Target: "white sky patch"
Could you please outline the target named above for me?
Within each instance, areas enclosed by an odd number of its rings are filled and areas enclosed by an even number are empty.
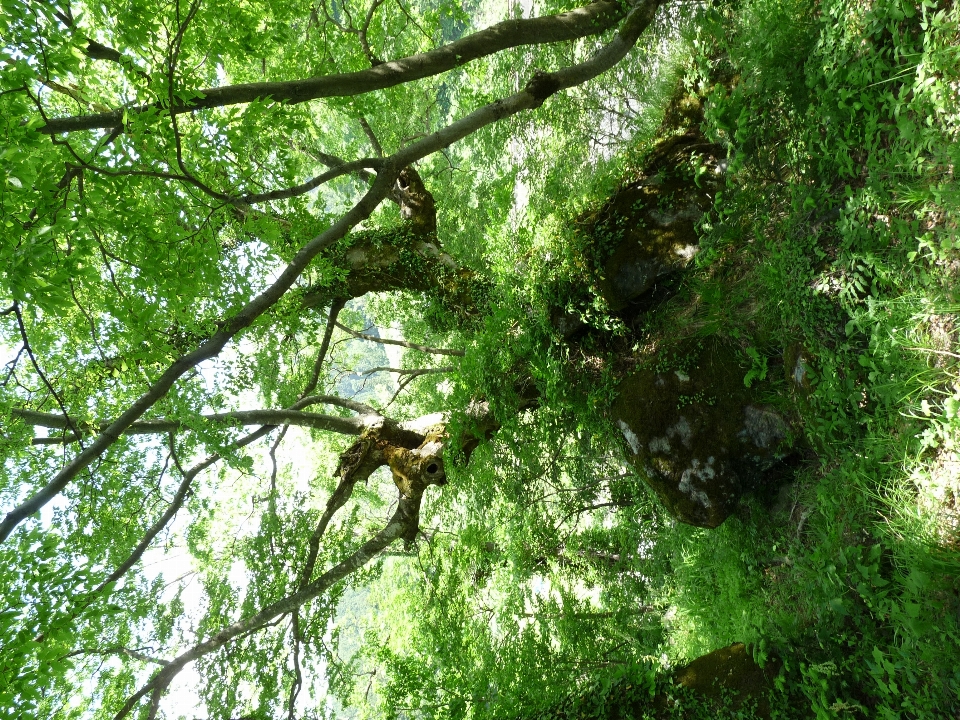
[[[406,349],[401,346],[386,344],[381,344],[387,356],[391,367],[401,367],[402,360]],[[378,332],[383,339],[396,340],[405,340],[403,334],[399,331],[389,327],[378,327]]]

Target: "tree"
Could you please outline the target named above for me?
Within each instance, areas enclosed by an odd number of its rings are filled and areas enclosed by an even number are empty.
[[[705,5],[597,2],[590,5],[410,2],[31,4],[8,0],[0,14],[0,168],[3,380],[0,384],[0,717],[236,717],[523,718],[722,715],[715,687],[691,699],[676,686],[718,670],[732,692],[778,679],[769,697],[734,697],[791,718],[859,711],[866,716],[952,717],[960,714],[960,625],[955,501],[960,434],[957,329],[958,8],[945,2],[753,0]]]
[[[458,243],[445,236],[458,222],[455,205],[470,202],[475,175],[442,184],[458,168],[448,149],[473,137],[478,174],[487,161],[516,162],[504,124],[618,67],[654,20],[659,0],[629,4],[607,0],[535,18],[520,15],[475,31],[471,12],[448,5],[263,3],[242,6],[197,1],[187,5],[82,6],[12,3],[5,8],[2,95],[4,126],[4,341],[12,350],[3,385],[5,437],[3,547],[8,587],[3,705],[39,715],[90,711],[122,718],[136,711],[155,718],[175,677],[195,662],[213,679],[206,689],[208,712],[230,714],[238,704],[294,716],[304,679],[303,648],[321,649],[346,578],[360,584],[366,567],[397,540],[416,541],[425,488],[446,482],[453,448],[462,462],[502,421],[498,398],[469,386],[454,398],[456,414],[406,422],[373,405],[331,392],[329,360],[337,328],[364,341],[374,339],[340,323],[348,301],[374,291],[414,292],[437,337],[469,343],[468,330],[496,320],[495,279],[485,272],[483,252],[456,254],[485,230],[479,226]],[[192,523],[184,534],[192,552],[204,560],[205,613],[194,629],[195,643],[167,658],[135,645],[146,632],[160,649],[183,630],[183,584],[166,604],[162,581],[134,570],[187,506]],[[240,606],[208,524],[219,481],[256,471],[267,437],[272,471],[262,496],[251,497],[260,528],[235,554],[252,574]],[[299,426],[355,438],[339,455],[335,479],[322,506],[299,513],[278,487],[277,450],[289,428]],[[334,520],[377,468],[388,465],[399,494],[391,517],[374,532],[358,513]],[[538,401],[529,373],[522,371],[505,382],[513,413]],[[513,198],[501,191],[464,215],[508,214]],[[255,691],[230,682],[231,673],[253,664],[263,673]],[[63,699],[77,677],[97,684],[89,701]],[[433,347],[425,341],[402,343],[426,355],[464,357],[466,351]],[[378,368],[408,380],[448,368]],[[543,131],[544,146],[561,139]],[[113,658],[94,671],[93,659]]]

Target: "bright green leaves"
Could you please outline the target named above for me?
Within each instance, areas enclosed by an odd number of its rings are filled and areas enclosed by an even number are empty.
[[[777,544],[790,550],[784,561],[765,547],[759,576],[747,569],[735,578],[742,588],[761,581],[764,605],[743,630],[739,603],[728,604],[733,611],[700,624],[703,633],[723,625],[766,637],[787,662],[782,689],[820,718],[867,706],[878,717],[920,717],[951,713],[960,678],[955,670],[960,639],[954,605],[936,599],[956,582],[957,560],[950,553],[941,500],[946,475],[940,463],[953,463],[958,434],[955,422],[955,340],[940,333],[941,324],[955,313],[957,185],[949,170],[957,143],[956,96],[935,89],[958,80],[955,54],[958,14],[926,3],[877,2],[868,7],[839,1],[812,7],[760,0],[739,6],[718,42],[728,50],[731,66],[706,56],[703,64],[734,80],[708,100],[706,119],[734,153],[725,190],[706,229],[704,265],[715,278],[731,266],[746,270],[741,282],[761,307],[753,316],[760,334],[771,333],[787,350],[796,341],[809,361],[809,388],[797,381],[795,407],[808,439],[818,447],[819,463],[794,479],[788,515],[774,516]],[[735,565],[717,558],[723,577],[735,576]]]
[[[85,610],[84,594],[90,587],[92,573],[82,557],[71,558],[63,538],[56,533],[35,526],[22,529],[0,549],[0,595],[4,599],[0,617],[0,665],[5,669],[0,675],[0,718],[49,718],[53,709],[47,697],[54,684],[62,681],[73,670],[73,663],[68,657],[76,642],[93,642],[93,636],[81,618],[85,614],[97,614],[103,610]],[[18,558],[28,552],[32,560],[28,567],[19,563]],[[76,708],[84,704],[82,697],[70,701]]]

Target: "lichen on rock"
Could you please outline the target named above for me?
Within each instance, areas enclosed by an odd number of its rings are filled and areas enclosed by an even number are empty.
[[[612,408],[612,418],[627,442],[630,461],[641,472],[674,517],[683,522],[706,528],[716,527],[730,515],[744,491],[763,483],[764,473],[789,451],[789,430],[782,416],[774,409],[756,401],[757,390],[744,387],[743,378],[747,369],[741,366],[736,349],[723,343],[718,337],[687,340],[678,344],[670,354],[662,353],[619,384],[619,396]]]

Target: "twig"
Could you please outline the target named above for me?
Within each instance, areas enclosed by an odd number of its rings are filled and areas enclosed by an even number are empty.
[[[367,136],[374,150],[378,157],[382,158],[384,155],[382,147],[379,141],[365,117],[360,116],[359,123]]]
[[[386,344],[399,346],[417,350],[426,353],[453,356],[465,356],[465,351],[456,349],[435,348],[404,341],[381,338],[361,333],[353,330],[339,323],[335,323],[337,327],[351,335],[359,339],[382,344]]]
[[[70,429],[75,435],[79,436],[79,431],[75,423],[69,416],[62,400],[39,366],[29,341],[23,319],[18,302],[14,301],[12,308],[16,318],[24,349],[27,353],[30,360],[34,368],[59,406],[61,411],[64,423],[63,427]]]

